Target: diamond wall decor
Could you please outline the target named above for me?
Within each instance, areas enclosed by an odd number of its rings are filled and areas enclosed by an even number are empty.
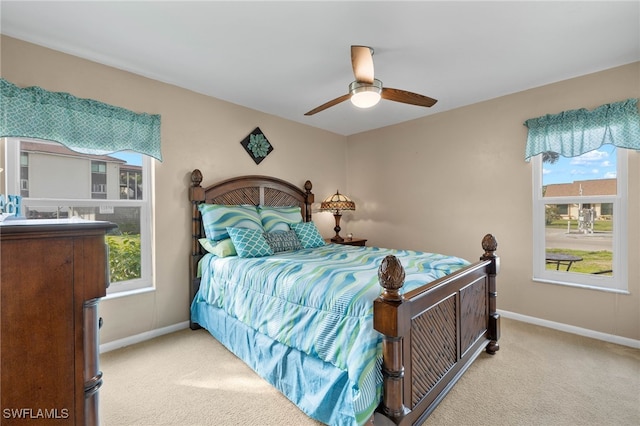
[[[259,163],[267,157],[274,149],[259,127],[256,127],[245,139],[241,141],[241,145],[245,148],[246,151],[256,164],[261,164]]]

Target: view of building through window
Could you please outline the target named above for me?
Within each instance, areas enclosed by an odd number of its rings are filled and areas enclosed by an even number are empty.
[[[613,197],[617,196],[617,158],[616,147],[612,145],[604,145],[597,149],[574,158],[567,158],[551,152],[542,153],[542,178],[541,195],[544,201],[545,223],[544,245],[546,269],[576,273],[613,275],[613,256],[614,252],[613,235],[613,227],[615,215]]]

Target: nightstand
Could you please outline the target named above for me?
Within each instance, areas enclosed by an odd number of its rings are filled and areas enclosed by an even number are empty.
[[[347,245],[358,246],[365,246],[367,239],[358,238],[354,238],[350,239],[345,238],[342,242],[334,242],[330,240],[332,239],[325,239],[326,243],[331,243]]]

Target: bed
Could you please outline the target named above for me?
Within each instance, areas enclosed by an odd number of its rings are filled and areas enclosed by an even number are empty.
[[[192,171],[189,192],[192,211],[189,290],[191,329],[204,328],[312,418],[329,425],[409,425],[423,422],[482,351],[493,354],[499,349],[500,317],[496,310],[496,278],[499,268],[496,239],[488,233],[481,242],[484,252],[475,263],[456,257],[416,251],[329,244],[322,241],[312,220],[313,186],[308,180],[301,188],[278,178],[263,176],[241,176],[202,187],[202,172]]]

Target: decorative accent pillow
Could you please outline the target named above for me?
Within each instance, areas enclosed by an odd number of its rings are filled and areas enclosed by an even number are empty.
[[[219,257],[235,256],[237,253],[235,248],[230,238],[218,241],[209,240],[208,238],[200,238],[199,241],[203,248],[207,251]]]
[[[241,257],[260,257],[273,255],[273,251],[264,237],[264,231],[253,229],[228,227],[227,231],[232,241],[237,253]]]
[[[215,241],[219,241],[230,237],[226,227],[236,227],[254,229],[262,231],[262,223],[256,207],[248,205],[236,205],[232,206],[215,204],[200,204],[198,207],[201,213],[203,226],[207,238]]]
[[[258,209],[263,227],[266,233],[281,231],[290,231],[290,224],[302,222],[301,208],[297,206],[279,207],[261,206]]]
[[[326,244],[319,232],[314,222],[302,222],[289,225],[295,232],[303,247],[304,248],[311,248],[323,246]]]
[[[294,230],[287,230],[289,231],[266,233],[265,232],[264,236],[267,242],[275,254],[276,253],[286,251],[299,250],[303,248]]]

